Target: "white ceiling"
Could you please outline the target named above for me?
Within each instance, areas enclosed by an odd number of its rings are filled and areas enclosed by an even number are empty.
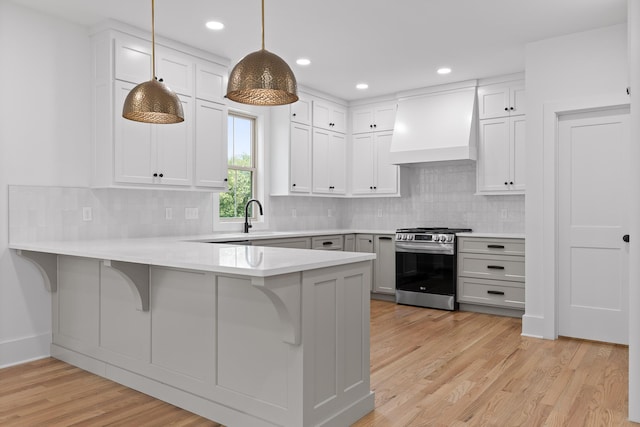
[[[626,0],[303,0],[265,0],[265,48],[282,57],[293,69],[299,84],[348,100],[372,97],[440,84],[524,71],[525,44],[556,36],[626,22]],[[158,35],[177,40],[228,58],[234,64],[247,54],[260,48],[260,0],[156,0],[156,31]],[[151,0],[12,0],[17,3],[90,26],[109,17],[150,31]],[[220,33],[205,29],[204,22],[217,19],[226,25]],[[449,65],[454,71],[448,76],[436,75],[436,68]],[[298,57],[308,57],[313,62],[307,68],[294,64]],[[354,88],[359,81],[369,83],[369,89],[363,92]]]

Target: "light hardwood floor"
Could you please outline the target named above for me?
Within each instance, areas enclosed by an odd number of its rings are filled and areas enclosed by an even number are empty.
[[[627,421],[627,383],[628,349],[622,346],[562,338],[556,341],[540,340],[520,336],[521,322],[517,319],[464,312],[450,312],[405,306],[374,300],[371,304],[371,382],[376,395],[376,410],[356,423],[357,427],[386,426],[638,426]],[[220,426],[195,415],[53,359],[49,358],[0,370],[0,426]]]

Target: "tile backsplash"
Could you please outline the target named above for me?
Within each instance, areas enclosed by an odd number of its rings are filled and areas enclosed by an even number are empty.
[[[269,212],[269,229],[281,231],[336,229],[391,230],[402,227],[421,226],[465,227],[479,232],[524,233],[524,195],[498,196],[475,196],[475,163],[454,164],[435,164],[418,167],[403,167],[401,174],[401,197],[371,198],[288,197],[274,196],[268,198],[264,208]],[[213,195],[207,192],[131,189],[99,189],[37,186],[9,186],[9,234],[11,243],[56,240],[75,240],[205,234],[214,232]],[[198,208],[198,219],[186,219],[186,208]],[[91,208],[91,221],[86,218],[86,208]],[[171,210],[171,218],[167,220],[167,207]]]
[[[212,194],[203,192],[188,192],[163,190],[101,189],[32,186],[9,186],[9,237],[11,242],[26,242],[56,240],[75,240],[200,234],[210,233],[213,228]],[[185,219],[185,208],[198,208],[198,219]],[[85,218],[88,213],[86,208],[90,208],[92,219]],[[171,208],[171,219],[167,219],[167,208]]]

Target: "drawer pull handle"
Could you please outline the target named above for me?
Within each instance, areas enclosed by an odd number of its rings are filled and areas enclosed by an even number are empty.
[[[504,245],[500,245],[491,244],[487,245],[487,248],[494,249],[503,249],[505,248]]]
[[[504,295],[504,292],[502,291],[498,291],[488,290],[487,293],[493,295]]]
[[[487,268],[489,269],[504,270],[505,268],[504,266],[490,265],[488,265]]]
[[[392,238],[390,237],[385,236],[381,236],[380,235],[379,240],[392,240]]]
[[[325,241],[324,243],[323,241],[323,246],[327,246],[332,245],[333,242],[331,241]]]

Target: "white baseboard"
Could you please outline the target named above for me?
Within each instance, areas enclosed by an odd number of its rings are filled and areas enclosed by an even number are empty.
[[[544,317],[540,316],[534,316],[526,314],[522,316],[522,336],[544,339]]]
[[[0,368],[21,364],[26,362],[43,358],[50,356],[50,347],[52,339],[51,332],[43,334],[37,335],[4,342],[0,342]]]

